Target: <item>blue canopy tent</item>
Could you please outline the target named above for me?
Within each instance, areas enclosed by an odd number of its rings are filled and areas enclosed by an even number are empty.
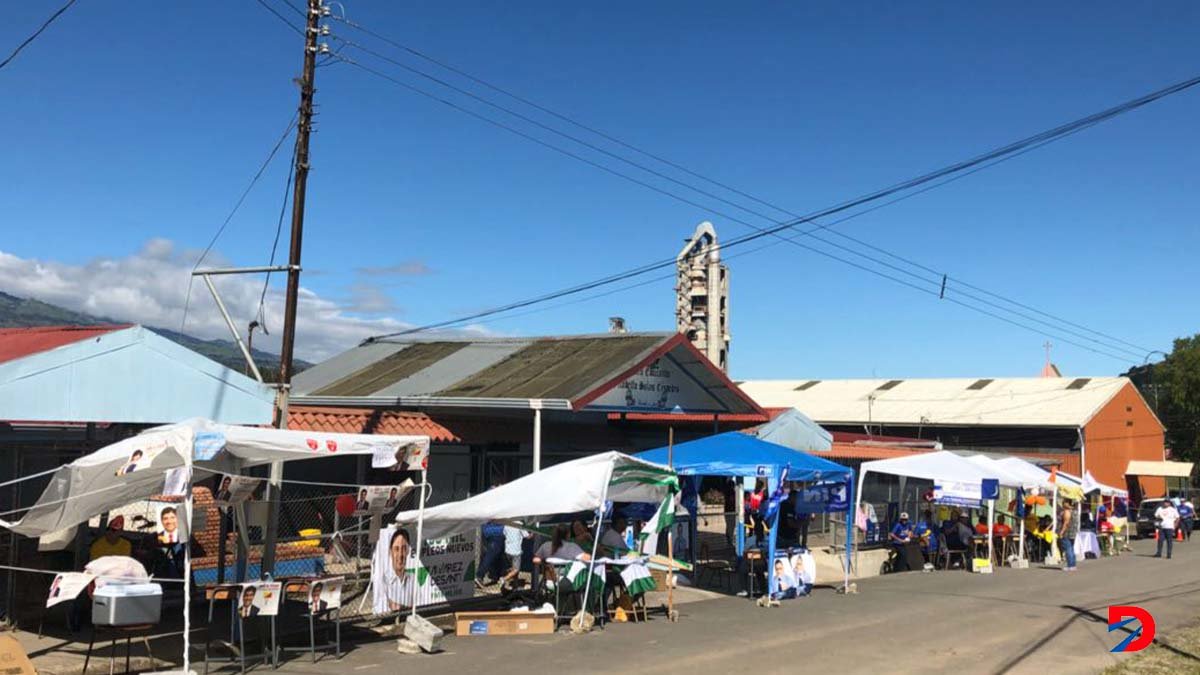
[[[844,584],[848,587],[852,530],[849,508],[853,502],[854,470],[835,463],[739,432],[728,432],[672,446],[670,463],[679,476],[695,477],[687,482],[695,485],[701,476],[712,476],[765,478],[777,504],[780,486],[784,480],[817,483],[838,483],[838,488],[845,487],[838,501],[847,511],[847,534]],[[768,565],[774,564],[779,511],[777,507],[772,514],[768,508]],[[635,454],[637,459],[668,465],[668,448],[664,447]],[[738,527],[737,552],[740,559],[744,551],[744,530]],[[690,504],[685,503],[695,523],[696,505],[694,499]],[[770,591],[775,592],[775,579],[768,573]]]

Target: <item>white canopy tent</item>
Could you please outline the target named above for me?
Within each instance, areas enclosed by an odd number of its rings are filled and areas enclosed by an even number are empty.
[[[679,493],[678,477],[670,467],[637,459],[614,450],[554,465],[467,499],[430,508],[401,512],[395,517],[398,524],[417,522],[417,540],[436,539],[454,532],[476,528],[489,521],[533,520],[554,515],[601,510],[608,501],[653,503],[662,505],[660,512],[675,506],[675,501],[668,498]],[[600,537],[598,516],[582,607],[587,605]]]
[[[860,466],[858,490],[856,492],[856,514],[862,499],[864,479],[868,473],[881,473],[911,478],[930,480],[937,483],[946,481],[976,485],[982,485],[983,480],[996,480],[1002,483],[1002,478],[994,469],[982,467],[966,458],[949,451],[938,451],[888,459],[865,462]],[[989,530],[994,518],[994,500],[988,500]],[[992,553],[993,543],[989,536],[989,560]]]
[[[373,455],[373,465],[426,471],[430,441],[428,436],[394,436],[309,432],[226,425],[199,418],[155,428],[101,449],[54,470],[50,483],[36,502],[21,518],[12,521],[0,519],[0,526],[31,538],[83,523],[96,516],[138,500],[172,492],[183,495],[185,520],[190,526],[192,519],[192,469],[197,468],[213,473],[236,473],[242,469],[275,462],[311,459],[338,455]],[[184,546],[184,673],[190,672],[190,546]]]
[[[554,515],[595,510],[607,501],[661,503],[667,496],[678,490],[678,480],[674,472],[665,466],[643,461],[618,452],[606,452],[555,465],[466,499],[426,509],[422,520],[425,539],[436,539],[458,531],[468,530],[488,522],[521,519],[535,519]],[[418,522],[419,513],[416,509],[398,513],[396,521],[401,524]]]

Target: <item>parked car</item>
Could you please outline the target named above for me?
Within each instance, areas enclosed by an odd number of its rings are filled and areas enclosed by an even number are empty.
[[[1153,536],[1156,529],[1156,522],[1154,517],[1154,513],[1165,500],[1162,498],[1147,499],[1142,501],[1137,511],[1135,535],[1138,538]]]

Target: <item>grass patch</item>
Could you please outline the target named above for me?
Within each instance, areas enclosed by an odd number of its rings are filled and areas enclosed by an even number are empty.
[[[1169,636],[1159,635],[1151,646],[1116,665],[1105,670],[1104,675],[1177,675],[1187,673],[1200,673],[1200,622],[1172,632]]]

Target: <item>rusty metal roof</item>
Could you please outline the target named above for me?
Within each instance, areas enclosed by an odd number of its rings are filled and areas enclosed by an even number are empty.
[[[0,363],[42,352],[130,327],[130,324],[120,325],[75,326],[54,326],[11,328],[0,329]]]
[[[606,411],[666,411],[680,402],[692,412],[753,414],[765,417],[761,409],[683,337],[674,333],[630,333],[524,338],[463,338],[385,339],[370,341],[302,372],[293,381],[293,392],[299,404],[326,405],[451,407],[533,407]]]

